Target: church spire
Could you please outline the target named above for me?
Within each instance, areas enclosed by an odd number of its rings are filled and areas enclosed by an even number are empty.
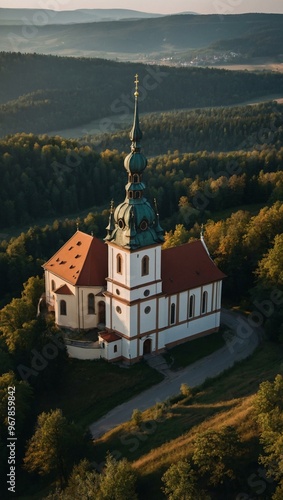
[[[145,187],[143,180],[143,173],[147,165],[147,160],[141,151],[141,147],[140,143],[143,136],[140,126],[138,101],[139,93],[139,80],[138,75],[135,75],[135,89],[134,96],[135,100],[134,119],[132,128],[129,135],[131,142],[131,153],[125,158],[124,165],[128,175],[128,181],[125,187],[126,195],[124,202],[118,205],[116,209],[112,206],[105,241],[114,243],[119,246],[132,250],[153,245],[164,241],[164,232],[159,223],[159,214],[155,212],[151,205],[146,199],[144,195]]]
[[[139,108],[138,104],[139,92],[139,83],[138,74],[136,74],[135,77],[135,94],[134,92],[135,100],[135,105],[134,120],[132,129],[130,133],[130,138],[132,142],[132,146],[131,148],[133,152],[139,151],[140,149],[140,142],[143,136],[142,132],[140,128],[139,119]]]

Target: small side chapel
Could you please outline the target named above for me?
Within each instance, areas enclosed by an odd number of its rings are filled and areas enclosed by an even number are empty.
[[[160,224],[157,206],[152,207],[145,197],[145,185],[143,181],[143,174],[148,161],[141,151],[142,132],[139,125],[138,86],[138,76],[136,76],[134,123],[130,133],[131,151],[124,163],[128,176],[125,200],[115,208],[112,202],[105,243],[78,230],[62,248],[43,266],[45,271],[46,303],[55,309],[55,323],[60,327],[76,330],[99,329],[98,343],[100,356],[110,361],[123,360],[128,362],[140,360],[144,355],[161,352],[165,349],[198,337],[207,335],[219,330],[223,273],[217,268],[210,256],[202,235],[200,240],[185,244],[175,248],[163,249],[164,232]]]

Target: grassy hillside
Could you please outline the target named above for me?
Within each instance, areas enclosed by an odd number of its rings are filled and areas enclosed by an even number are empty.
[[[143,58],[149,54],[157,54],[203,48],[221,40],[229,40],[250,35],[261,36],[262,32],[268,31],[271,38],[276,39],[278,30],[282,30],[283,22],[283,15],[270,14],[220,15],[174,15],[148,19],[128,20],[121,20],[120,22],[106,21],[102,23],[93,23],[90,14],[89,23],[69,25],[57,25],[47,19],[43,26],[35,27],[33,21],[30,27],[17,25],[1,26],[0,42],[1,50],[62,55],[97,55],[104,56],[108,53],[113,58],[120,54],[139,54]]]
[[[283,94],[283,74],[264,73],[260,74],[200,68],[174,68],[109,61],[101,59],[72,58],[1,52],[0,57],[0,136],[18,132],[44,133],[46,131],[73,127],[114,115],[121,117],[133,113],[133,81],[136,71],[140,76],[140,92],[141,108],[143,112],[194,107],[200,107],[229,105],[271,94]],[[102,121],[100,125],[101,131],[111,131],[111,121]]]
[[[194,440],[199,433],[209,429],[218,430],[225,426],[234,426],[239,433],[243,444],[244,453],[239,463],[234,463],[238,473],[236,480],[230,483],[228,492],[223,492],[221,488],[210,491],[213,499],[222,500],[234,499],[242,492],[252,494],[251,488],[248,482],[250,475],[258,470],[257,460],[260,448],[258,430],[252,416],[252,404],[254,395],[262,381],[273,378],[282,368],[282,348],[270,343],[264,343],[251,358],[239,364],[215,380],[208,381],[201,387],[195,390],[193,399],[185,398],[175,399],[161,410],[158,406],[143,413],[143,428],[139,432],[131,423],[123,424],[96,441],[94,451],[97,462],[102,461],[107,450],[119,452],[130,460],[140,475],[139,486],[139,499],[153,498],[160,499],[164,498],[160,490],[162,474],[171,464],[192,455],[194,448]]]

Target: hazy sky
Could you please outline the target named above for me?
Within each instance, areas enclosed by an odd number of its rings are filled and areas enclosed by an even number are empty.
[[[232,14],[246,12],[260,12],[283,13],[283,0],[173,0],[144,0],[141,2],[134,2],[131,0],[0,0],[0,7],[13,8],[35,8],[59,10],[70,10],[86,8],[122,8],[138,10],[146,12],[171,13],[190,11],[201,13],[211,13]]]

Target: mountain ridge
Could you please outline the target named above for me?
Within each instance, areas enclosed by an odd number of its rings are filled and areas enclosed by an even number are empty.
[[[210,15],[181,14],[153,18],[127,19],[120,19],[119,22],[106,20],[102,22],[93,22],[88,18],[88,22],[72,24],[54,24],[52,19],[42,19],[42,25],[37,27],[35,23],[20,25],[11,25],[5,24],[1,26],[0,41],[1,50],[8,52],[36,53],[56,55],[98,57],[113,59],[155,62],[163,57],[191,50],[209,49],[211,45],[221,41],[243,39],[243,52],[250,50],[248,36],[255,36],[260,42],[264,33],[268,31],[268,37],[271,42],[271,46],[277,47],[273,54],[282,53],[281,45],[278,49],[278,30],[283,31],[283,14],[248,14],[220,16],[214,14]]]
[[[150,13],[129,9],[82,9],[58,11],[50,9],[29,9],[25,8],[21,9],[4,8],[0,8],[0,25],[26,25],[27,22],[35,26],[41,26],[47,24],[63,25],[74,24],[82,24],[91,22],[116,21],[123,19],[131,19],[152,18],[161,17],[164,15],[157,13]]]

